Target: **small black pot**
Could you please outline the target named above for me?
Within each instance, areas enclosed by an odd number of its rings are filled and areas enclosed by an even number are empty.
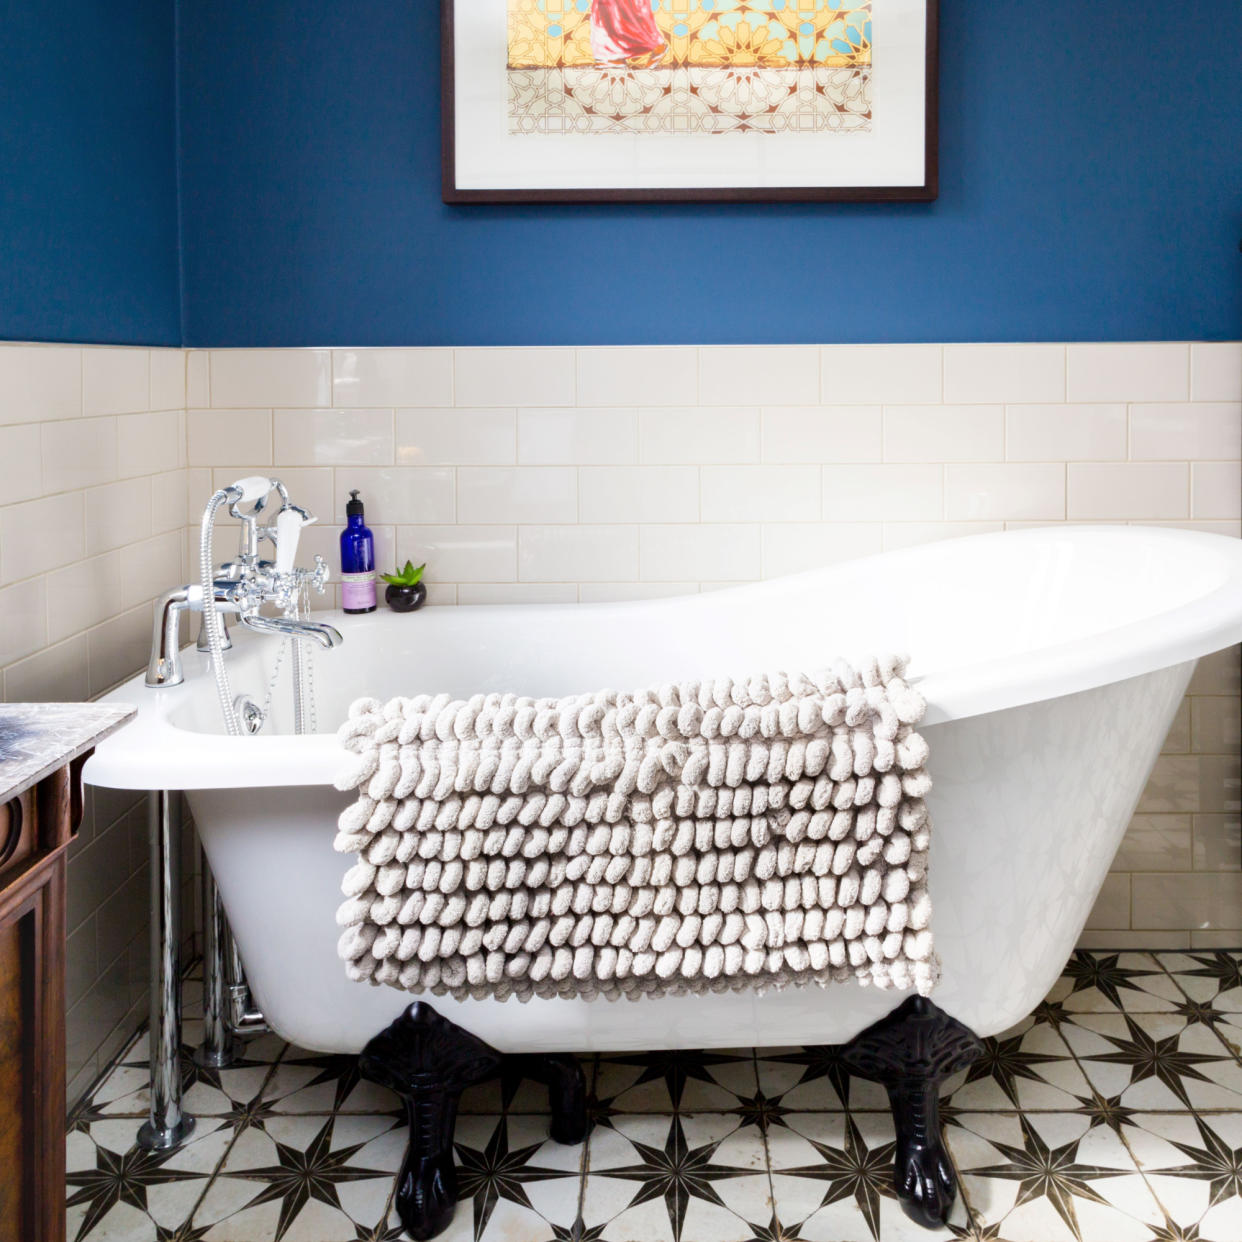
[[[427,588],[421,582],[411,586],[390,584],[386,587],[385,600],[390,609],[396,612],[403,613],[415,611],[422,607],[427,597]]]

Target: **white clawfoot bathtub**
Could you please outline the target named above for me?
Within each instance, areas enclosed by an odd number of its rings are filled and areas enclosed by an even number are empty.
[[[343,756],[332,735],[354,697],[507,691],[541,696],[717,675],[818,667],[834,656],[896,650],[912,655],[911,674],[929,702],[924,731],[931,747],[933,839],[930,880],[936,938],[944,969],[935,1004],[981,1036],[999,1032],[1032,1010],[1055,980],[1089,913],[1198,658],[1242,640],[1242,541],[1160,528],[1064,527],[968,538],[892,553],[766,583],[668,600],[611,605],[444,608],[405,615],[327,616],[346,636],[342,648],[313,654],[318,735],[291,737],[291,707],[281,701],[259,737],[225,737],[206,660],[189,649],[183,686],[150,691],[139,676],[108,697],[138,704],[137,723],[101,745],[85,770],[88,782],[113,787],[186,791],[257,999],[271,1027],[302,1048],[355,1053],[410,1003],[410,994],[348,981],[337,955],[339,883],[350,861],[331,848],[337,815],[348,799],[330,787]],[[440,1013],[505,1053],[842,1043],[900,1004],[905,994],[840,984],[770,993],[648,998],[635,1002],[536,1000],[524,1003],[433,998]],[[238,631],[230,661],[234,689],[261,701],[279,643]]]

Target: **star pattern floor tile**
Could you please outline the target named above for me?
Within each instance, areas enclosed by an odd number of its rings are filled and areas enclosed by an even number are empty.
[[[740,1099],[753,1094],[757,1088],[754,1052],[747,1050],[647,1052],[601,1058],[596,1074],[594,1098],[599,1107],[616,1113],[726,1112],[735,1107]]]
[[[1176,983],[1151,955],[1140,953],[1109,953],[1077,950],[1066,965],[1061,978],[1049,994],[1048,1000],[1059,1002],[1071,1013],[1124,1011],[1134,1013],[1170,1011],[1183,997]]]
[[[593,1130],[585,1144],[565,1147],[548,1138],[546,1087],[511,1075],[464,1094],[454,1141],[461,1199],[444,1242],[1236,1242],[1242,1238],[1242,952],[1092,952],[1076,952],[1044,1003],[1013,1029],[987,1040],[979,1062],[944,1085],[945,1140],[963,1191],[945,1230],[926,1231],[905,1218],[891,1188],[894,1133],[884,1089],[851,1077],[831,1047],[624,1053],[583,1058]],[[67,1140],[67,1210],[70,1242],[396,1242],[404,1237],[392,1195],[407,1136],[401,1101],[360,1077],[355,1058],[304,1052],[270,1036],[248,1042],[238,1063],[225,1070],[200,1069],[189,1055],[200,1034],[191,982],[183,1041],[183,1086],[197,1125],[192,1140],[174,1153],[144,1153],[133,1142],[148,1105],[146,1036],[135,1042],[69,1121]]]
[[[959,1236],[970,1224],[968,1209],[960,1196],[949,1223],[959,1230],[926,1231],[906,1218],[892,1190],[892,1162],[895,1138],[891,1117],[885,1112],[788,1113],[768,1130],[768,1146],[775,1207],[780,1220],[796,1224],[798,1238],[806,1242],[934,1242]]]
[[[1242,1110],[1242,1069],[1232,1051],[1209,1023],[1192,1021],[1180,1014],[1126,1014],[1084,1015],[1061,1027],[1066,1043],[1071,1047],[1092,1086],[1106,1096],[1117,1096],[1130,1108],[1207,1110],[1226,1109]]]

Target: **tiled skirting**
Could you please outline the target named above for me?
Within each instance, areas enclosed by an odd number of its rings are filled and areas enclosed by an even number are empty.
[[[829,1048],[796,1048],[603,1056],[586,1060],[594,1129],[586,1144],[565,1148],[549,1140],[546,1095],[528,1082],[468,1090],[455,1136],[461,1202],[444,1242],[1027,1242],[1228,1242],[1242,1235],[1242,954],[1077,954],[1036,1014],[987,1044],[984,1057],[944,1090],[945,1135],[963,1190],[948,1230],[926,1232],[906,1220],[891,1192],[893,1129],[882,1089],[845,1076]],[[403,1236],[390,1201],[407,1134],[399,1100],[358,1077],[355,1058],[311,1055],[267,1037],[251,1045],[238,1068],[212,1073],[187,1065],[189,1106],[199,1117],[194,1139],[176,1154],[144,1154],[132,1145],[146,1106],[146,1066],[140,1050],[111,1075],[73,1121],[68,1139],[69,1237],[75,1242],[145,1242],[152,1237],[209,1242],[394,1242]]]

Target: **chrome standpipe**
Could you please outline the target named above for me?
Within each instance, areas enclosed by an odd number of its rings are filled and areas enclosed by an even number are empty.
[[[170,791],[153,791],[148,794],[148,814],[151,884],[150,942],[151,946],[151,1011],[149,1021],[150,1110],[147,1122],[139,1129],[137,1146],[149,1151],[164,1151],[180,1146],[194,1130],[195,1120],[183,1112],[180,1056],[181,980],[180,840],[178,826],[173,823]]]

